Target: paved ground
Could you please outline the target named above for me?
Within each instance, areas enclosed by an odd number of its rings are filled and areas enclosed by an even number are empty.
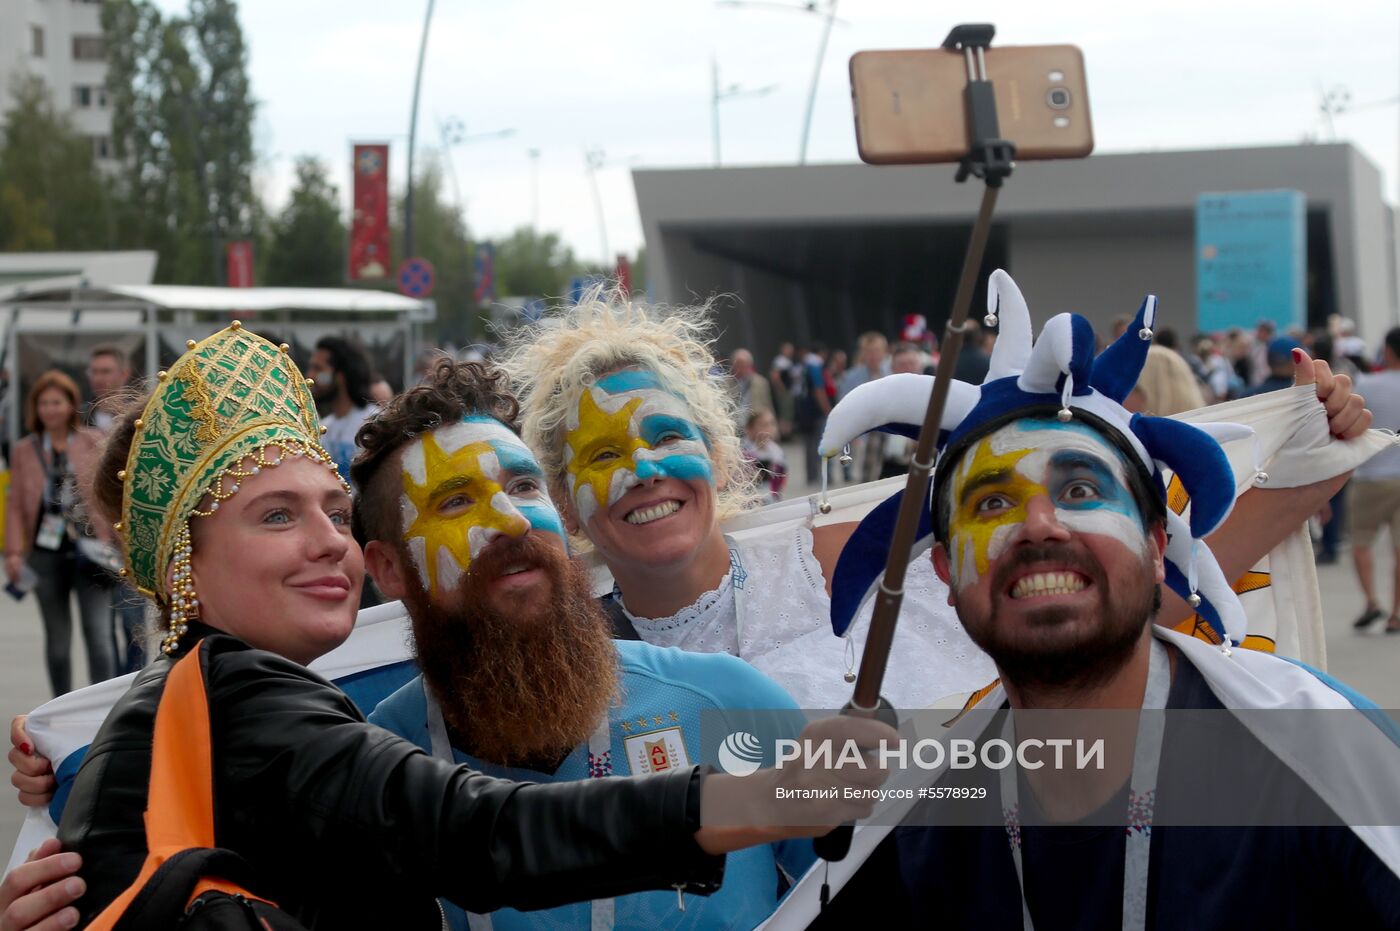
[[[1357,635],[1350,624],[1361,612],[1363,600],[1355,584],[1349,558],[1344,554],[1341,564],[1319,568],[1322,601],[1327,611],[1327,643],[1330,673],[1375,700],[1383,708],[1400,709],[1400,635],[1384,636],[1378,627],[1368,634]],[[18,603],[0,595],[0,718],[4,723],[3,750],[8,751],[8,720],[13,714],[25,711],[47,700],[49,693],[42,657],[41,627],[33,597]],[[0,763],[6,774],[0,782],[0,866],[7,860],[24,813],[8,783],[8,764]],[[81,638],[77,637],[74,665],[76,682],[81,684],[85,661],[82,655]],[[803,487],[800,450],[789,449],[790,461],[795,464],[794,486]],[[1377,579],[1390,579],[1390,556],[1377,554]]]

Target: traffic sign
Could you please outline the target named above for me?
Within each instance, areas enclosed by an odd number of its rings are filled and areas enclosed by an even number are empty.
[[[403,261],[398,270],[398,284],[400,293],[415,298],[425,298],[431,295],[435,282],[435,271],[432,263],[423,258],[411,258]]]

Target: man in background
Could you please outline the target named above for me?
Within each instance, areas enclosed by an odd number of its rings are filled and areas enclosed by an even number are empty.
[[[1400,633],[1400,563],[1400,449],[1392,446],[1357,468],[1350,484],[1348,516],[1356,575],[1366,599],[1366,608],[1354,624],[1357,630],[1364,630],[1384,616],[1376,589],[1374,575],[1373,544],[1382,525],[1390,527],[1390,542],[1397,555],[1393,572],[1392,606],[1385,629],[1387,633]],[[1400,429],[1400,326],[1386,333],[1382,353],[1383,369],[1375,373],[1359,375],[1355,381],[1357,392],[1362,393],[1374,415],[1374,426],[1392,430]]]
[[[736,402],[736,428],[740,430],[744,429],[752,415],[763,413],[775,414],[771,389],[767,380],[757,374],[752,354],[747,348],[737,348],[731,358],[731,374]]]
[[[130,383],[131,373],[125,352],[112,344],[101,344],[91,351],[86,373],[93,399],[86,412],[86,421],[95,428],[105,433],[112,427],[114,416],[106,407],[114,395]]]
[[[114,423],[114,415],[110,409],[111,403],[121,391],[129,385],[132,375],[126,353],[115,345],[101,343],[90,352],[86,375],[93,398],[85,413],[87,423],[105,435]],[[113,633],[118,674],[136,672],[144,666],[143,627],[147,600],[125,582],[112,586],[111,605],[116,622]]]
[[[364,350],[341,337],[327,336],[318,341],[306,371],[308,378],[313,380],[312,393],[322,413],[321,422],[325,432],[321,443],[333,458],[342,476],[349,480],[351,464],[357,451],[356,435],[364,422],[374,411],[370,398],[371,366]]]

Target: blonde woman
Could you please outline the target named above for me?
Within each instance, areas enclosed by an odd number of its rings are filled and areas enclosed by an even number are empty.
[[[838,708],[851,696],[846,674],[864,640],[869,611],[855,622],[851,644],[831,634],[829,577],[854,523],[798,527],[739,541],[726,537],[722,524],[758,500],[733,425],[732,400],[716,372],[706,307],[656,311],[597,292],[517,342],[507,361],[521,396],[523,436],[540,458],[569,531],[605,563],[615,583],[610,607],[644,642],[702,652],[726,652],[744,659],[779,682],[803,708]],[[887,679],[886,696],[899,707],[923,707],[946,694],[979,688],[995,675],[991,661],[971,643],[947,602],[947,590],[923,559],[908,574],[906,605]]]

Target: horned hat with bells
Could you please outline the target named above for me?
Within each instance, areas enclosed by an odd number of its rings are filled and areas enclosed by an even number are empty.
[[[954,462],[973,441],[1022,416],[1052,412],[1063,422],[1079,419],[1099,430],[1128,454],[1166,505],[1169,493],[1164,473],[1170,471],[1190,501],[1183,511],[1166,506],[1166,582],[1212,628],[1225,652],[1245,639],[1247,621],[1242,605],[1204,541],[1229,515],[1236,495],[1235,477],[1220,443],[1253,436],[1251,428],[1237,424],[1186,424],[1173,419],[1129,413],[1122,404],[1138,380],[1151,342],[1158,301],[1151,295],[1143,301],[1132,327],[1095,357],[1095,336],[1087,319],[1069,312],[1052,317],[1034,342],[1029,312],[1022,294],[1006,271],[993,272],[988,287],[988,324],[1001,326],[986,378],[980,386],[952,380],[937,445],[941,461]],[[932,376],[896,373],[855,388],[830,412],[819,448],[824,457],[836,455],[853,439],[873,429],[916,438],[932,387]],[[833,578],[832,621],[836,635],[844,635],[861,605],[875,593],[888,559],[891,535],[903,490],[873,509],[861,522],[839,559]],[[935,473],[929,507],[923,507],[918,537],[911,559],[934,543],[933,503],[943,491],[942,469]],[[1258,482],[1268,478],[1256,469]]]
[[[169,625],[162,642],[163,653],[174,653],[189,623],[198,617],[199,605],[191,568],[190,520],[214,514],[222,503],[237,493],[243,480],[292,457],[304,457],[337,470],[332,457],[320,446],[321,427],[307,381],[288,355],[288,346],[274,344],[235,323],[200,342],[188,341],[186,352],[166,371],[159,372],[157,386],[137,421],[125,469],[118,476],[123,485],[121,519],[115,527],[122,540],[126,562],[120,574],[169,611]]]

